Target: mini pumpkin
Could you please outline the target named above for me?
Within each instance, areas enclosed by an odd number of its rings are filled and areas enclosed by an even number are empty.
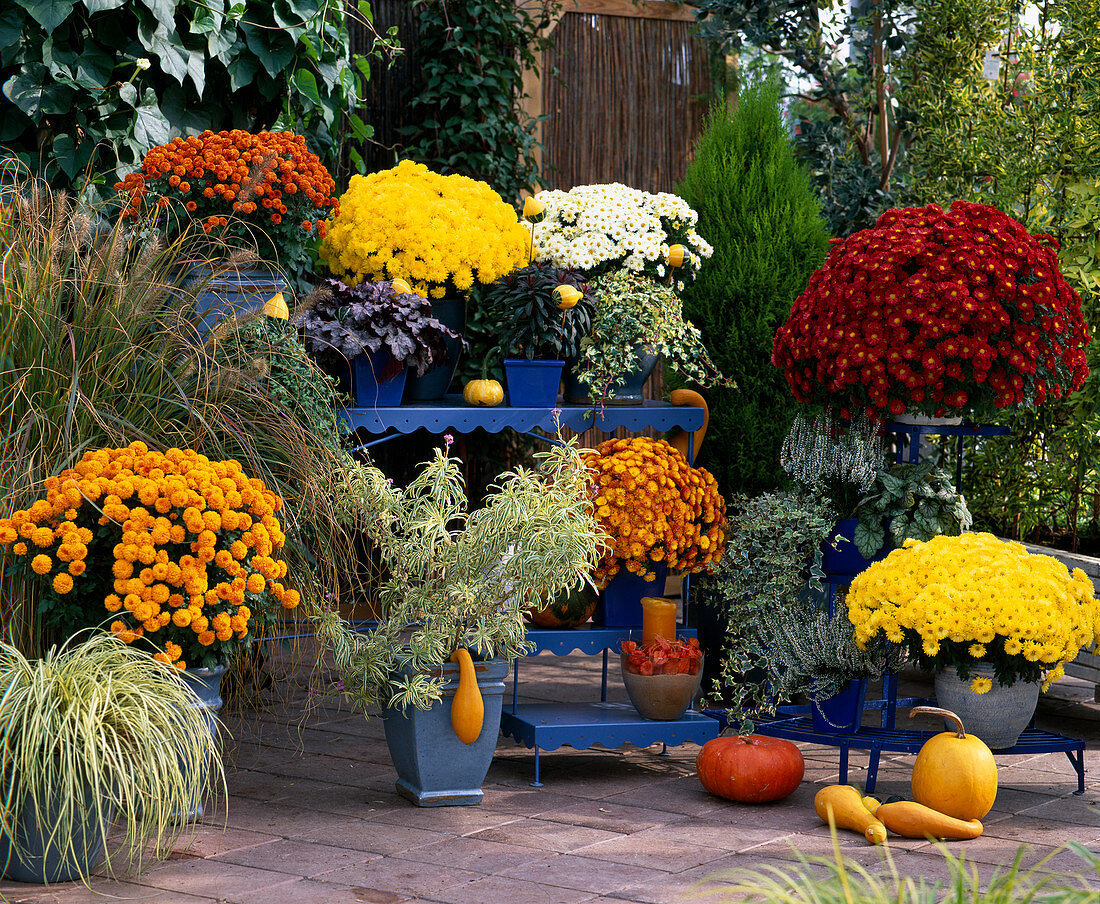
[[[937,715],[956,724],[956,730],[935,734],[921,748],[914,764],[911,782],[913,800],[947,816],[966,821],[985,818],[995,801],[998,785],[998,771],[992,752],[982,740],[973,735],[967,735],[961,720],[955,713],[936,707],[919,706],[910,710],[910,717],[920,714]]]
[[[504,390],[499,381],[490,379],[475,379],[470,381],[464,386],[463,395],[464,401],[470,405],[482,407],[493,407],[499,405],[504,399]]]

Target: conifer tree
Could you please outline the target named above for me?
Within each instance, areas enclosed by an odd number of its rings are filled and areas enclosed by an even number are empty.
[[[711,411],[710,427],[697,462],[713,472],[724,495],[765,492],[785,482],[779,463],[780,444],[794,416],[796,403],[782,374],[770,364],[773,337],[815,269],[823,263],[829,242],[819,203],[806,174],[794,160],[789,133],[780,112],[780,91],[772,81],[747,85],[734,108],[715,106],[678,193],[699,213],[698,232],[714,246],[714,253],[684,292],[684,314],[702,331],[704,342],[722,373],[736,382],[737,389],[711,389],[703,392]]]

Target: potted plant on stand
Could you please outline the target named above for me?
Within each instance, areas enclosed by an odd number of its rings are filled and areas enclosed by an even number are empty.
[[[993,749],[1013,746],[1033,715],[1040,688],[1048,687],[1064,674],[1065,664],[1100,638],[1100,608],[1091,579],[1078,568],[1072,573],[1053,557],[1031,554],[1019,543],[1005,542],[987,533],[968,533],[958,537],[936,537],[926,542],[912,542],[873,565],[854,580],[846,600],[857,643],[865,644],[881,637],[905,645],[916,665],[934,674],[938,705],[957,713],[972,732]]]
[[[956,490],[947,472],[928,459],[915,464],[901,463],[889,465],[879,428],[860,411],[848,422],[841,421],[830,411],[823,411],[811,419],[800,413],[795,419],[781,449],[781,465],[803,491],[820,496],[841,516],[824,549],[824,571],[837,583],[851,583],[849,579],[909,539],[926,540],[938,535],[956,535],[971,526],[972,519],[963,496]]]
[[[690,378],[708,385],[720,376],[702,347],[698,331],[683,322],[678,294],[714,251],[695,228],[699,216],[684,200],[670,193],[653,194],[616,183],[578,186],[566,191],[539,192],[540,220],[530,224],[534,260],[577,269],[591,281],[598,298],[591,336],[580,356],[566,364],[566,401],[584,403],[593,398],[619,404],[638,404],[642,399],[642,386],[662,354]],[[603,285],[602,277],[620,273],[620,279]]]
[[[520,469],[503,476],[481,509],[468,513],[460,463],[441,449],[406,488],[395,487],[376,467],[354,466],[347,512],[357,512],[367,533],[377,544],[390,573],[379,593],[381,612],[377,628],[365,634],[353,633],[337,613],[328,610],[317,615],[318,635],[333,652],[347,698],[365,708],[381,705],[399,792],[421,806],[477,804],[498,736],[503,684],[510,662],[528,649],[523,617],[525,609],[585,581],[595,563],[600,536],[593,514],[588,474],[573,440],[541,454],[536,471]]]
[[[460,334],[465,320],[466,295],[475,284],[487,285],[527,260],[529,239],[514,210],[486,183],[455,174],[442,176],[413,161],[403,161],[394,168],[364,176],[354,175],[339,202],[339,212],[328,224],[319,254],[334,276],[353,286],[365,280],[405,280],[415,294],[431,299],[433,316]],[[450,339],[446,356],[421,378],[410,380],[409,398],[418,402],[442,397],[450,385],[462,346],[458,339]]]
[[[304,137],[287,132],[206,131],[196,136],[178,137],[145,153],[140,171],[128,175],[114,187],[128,196],[129,203],[121,215],[125,218],[151,217],[154,226],[173,238],[192,225],[210,238],[210,261],[193,266],[190,277],[203,288],[196,301],[202,334],[208,333],[223,316],[260,309],[266,302],[292,288],[297,292],[307,291],[312,282],[312,248],[324,232],[324,220],[336,208],[335,183],[318,157],[307,148]],[[227,246],[253,246],[268,268],[240,269],[230,263],[219,263]]]
[[[346,373],[350,363],[356,402],[360,407],[396,406],[401,403],[409,368],[421,377],[437,362],[447,357],[447,341],[462,343],[461,337],[434,317],[430,303],[421,296],[397,289],[391,282],[361,282],[353,287],[334,279],[326,279],[308,301],[308,307],[295,317],[295,321],[302,333],[305,346],[330,373]]]
[[[641,437],[606,440],[584,458],[592,473],[596,513],[608,543],[593,577],[604,593],[595,618],[608,626],[642,625],[642,597],[663,596],[665,576],[670,569],[687,574],[711,569],[722,557],[726,536],[725,504],[712,475],[704,469],[691,467],[681,453],[665,441]]]
[[[193,695],[180,673],[105,632],[95,631],[50,649],[39,659],[29,660],[16,648],[0,642],[0,747],[3,751],[4,794],[0,808],[0,853],[4,877],[21,882],[54,883],[88,879],[105,859],[110,870],[123,858],[129,867],[139,864],[151,844],[154,857],[166,857],[185,824],[177,818],[203,790],[200,784],[223,785],[222,765],[204,711],[193,706]],[[112,830],[124,832],[113,836],[110,849],[106,843]]]
[[[639,404],[643,399],[643,386],[660,358],[685,377],[703,386],[726,385],[703,345],[699,331],[682,317],[681,301],[672,287],[628,270],[617,270],[595,278],[591,284],[597,298],[590,332],[580,344],[579,354],[573,361],[566,380],[566,399],[572,403],[595,399],[607,404]]]
[[[277,514],[283,506],[280,497],[243,472],[237,461],[212,461],[192,450],[171,449],[161,454],[136,441],[127,447],[90,450],[73,467],[47,479],[44,498],[0,521],[0,546],[8,546],[18,567],[44,583],[39,609],[46,636],[63,641],[83,629],[103,626],[124,643],[133,644],[162,664],[174,667],[192,690],[191,704],[201,711],[213,734],[223,675],[242,644],[275,621],[280,610],[297,608],[300,593],[286,586],[287,564],[275,559],[285,540]],[[178,815],[194,818],[202,815],[200,792],[206,781],[194,777],[195,798]]]
[[[1037,405],[1080,388],[1088,372],[1084,348],[1089,340],[1078,295],[1061,276],[1056,245],[1048,236],[1031,236],[1021,224],[992,207],[957,200],[946,213],[938,206],[887,210],[873,228],[861,231],[836,244],[775,335],[772,361],[784,372],[797,400],[838,407],[843,418],[862,410],[875,422],[907,415],[987,417],[1006,407]]]
[[[591,290],[576,270],[559,268],[546,263],[532,263],[502,276],[483,292],[482,299],[487,317],[499,339],[498,347],[502,355],[510,405],[524,407],[553,407],[557,399],[561,373],[565,360],[576,356],[581,342],[590,329],[593,309]]]

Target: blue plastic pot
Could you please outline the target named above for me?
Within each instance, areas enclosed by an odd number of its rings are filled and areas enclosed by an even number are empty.
[[[378,351],[356,356],[352,361],[355,391],[356,405],[361,408],[393,407],[400,406],[404,392],[408,370],[407,366],[401,365],[392,376],[387,376],[387,371],[395,371],[391,364],[393,358],[389,351],[383,349]]]
[[[654,581],[646,581],[641,577],[622,568],[603,590],[593,620],[595,624],[611,627],[633,627],[642,625],[642,615],[641,598],[649,596],[663,596],[668,566],[655,564],[650,567],[657,574]]]
[[[188,270],[185,285],[208,280],[203,289],[196,297],[196,326],[201,342],[225,318],[259,311],[267,301],[277,294],[291,295],[289,285],[282,276],[268,271],[255,269],[218,271],[216,276],[210,277],[213,271],[206,267],[193,267]]]
[[[594,397],[589,387],[578,379],[579,362],[574,360],[568,361],[564,373],[564,399],[571,404],[599,403],[606,405],[639,405],[645,400],[644,387],[659,361],[659,357],[646,351],[644,346],[639,345],[635,350],[636,367],[623,377],[623,383],[611,390],[608,396],[598,399]]]
[[[412,373],[408,376],[406,397],[411,401],[431,401],[443,398],[450,386],[457,368],[461,355],[463,342],[461,338],[446,338],[445,343],[447,355],[443,361],[437,362],[421,378]],[[461,298],[446,298],[431,301],[432,316],[461,335],[465,326],[465,301]]]
[[[564,364],[564,360],[532,360],[522,359],[503,359],[507,388],[508,404],[512,407],[539,408],[553,408],[557,405],[559,385]]]
[[[420,806],[476,805],[483,799],[482,785],[492,760],[500,730],[500,719],[504,689],[509,666],[505,660],[493,660],[486,662],[474,662],[474,668],[484,705],[484,718],[481,733],[469,746],[457,738],[451,723],[451,706],[458,686],[459,666],[448,662],[441,667],[445,682],[442,701],[425,710],[410,707],[404,710],[385,708],[382,713],[387,742],[398,779],[396,786],[397,792]]]
[[[811,712],[814,731],[821,733],[853,733],[858,730],[862,722],[866,694],[868,682],[866,678],[851,680],[845,688],[837,694],[823,700],[813,702]]]
[[[864,558],[860,553],[854,541],[855,532],[858,522],[855,517],[838,522],[823,546],[823,569],[826,574],[853,577],[866,569],[872,563],[883,559],[888,555],[892,548],[888,541],[884,545],[871,559]]]
[[[60,801],[50,800],[45,802],[45,825],[40,825],[35,818],[33,805],[28,805],[23,812],[7,814],[15,834],[15,845],[6,834],[0,833],[0,863],[4,863],[3,878],[28,883],[51,883],[75,881],[89,875],[104,861],[106,846],[106,833],[112,820],[111,811],[105,807],[105,824],[98,824],[93,806],[87,809],[84,820],[74,822],[72,837],[51,837],[60,807]],[[89,795],[96,792],[87,787],[84,792]]]

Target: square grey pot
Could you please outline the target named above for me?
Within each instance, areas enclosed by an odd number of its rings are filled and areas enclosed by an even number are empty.
[[[443,700],[427,711],[411,707],[404,711],[390,708],[383,709],[385,733],[392,760],[398,775],[397,792],[420,806],[477,805],[483,798],[482,785],[493,757],[499,733],[503,694],[509,665],[505,660],[493,660],[473,663],[484,704],[484,719],[480,735],[471,745],[465,744],[456,736],[451,723],[451,707],[458,684],[459,666],[448,662],[442,667],[445,682]]]

